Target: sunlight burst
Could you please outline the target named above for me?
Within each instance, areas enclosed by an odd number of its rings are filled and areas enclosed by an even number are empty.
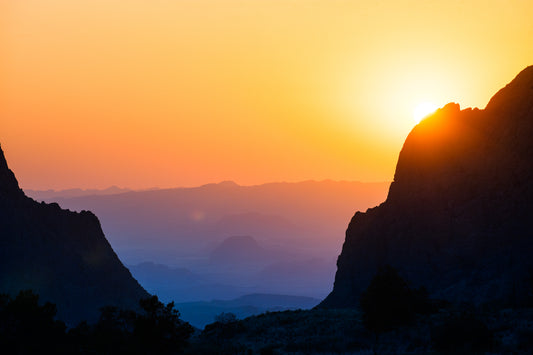
[[[417,124],[423,119],[437,110],[438,106],[435,104],[431,102],[422,102],[416,106],[413,112],[413,117],[415,121],[416,125]]]

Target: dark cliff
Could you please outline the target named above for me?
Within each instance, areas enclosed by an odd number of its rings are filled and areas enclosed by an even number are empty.
[[[88,211],[77,213],[61,209],[58,204],[39,203],[27,197],[20,188],[13,172],[9,169],[3,153],[0,148],[0,293],[16,294],[21,289],[32,289],[41,296],[41,300],[56,303],[58,310],[58,317],[73,325],[82,320],[94,321],[99,314],[98,309],[106,305],[112,305],[134,309],[138,307],[138,299],[149,296],[122,264],[106,239],[96,216]]]
[[[474,304],[516,304],[531,296],[533,262],[533,67],[528,67],[492,98],[484,110],[472,109],[461,110],[457,104],[449,104],[421,122],[411,131],[402,148],[387,199],[384,203],[363,213],[356,213],[348,227],[344,244],[337,263],[338,267],[333,291],[322,303],[322,307],[352,307],[358,304],[360,295],[380,266],[388,264],[393,266],[416,287],[425,286],[433,296],[455,302],[466,302]]]

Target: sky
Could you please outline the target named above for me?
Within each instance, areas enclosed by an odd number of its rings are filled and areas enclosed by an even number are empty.
[[[134,188],[193,186],[226,180],[248,185],[277,181],[323,180],[391,181],[403,141],[416,122],[412,113],[420,102],[431,102],[439,106],[458,101],[462,107],[484,107],[492,95],[533,61],[533,2],[513,0],[443,1],[421,0],[370,1],[320,0],[0,0],[0,144],[23,189],[104,188],[113,185]]]

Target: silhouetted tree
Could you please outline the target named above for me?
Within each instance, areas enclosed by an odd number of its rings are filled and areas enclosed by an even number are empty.
[[[363,324],[369,330],[375,333],[376,348],[381,333],[409,323],[414,320],[415,314],[420,313],[429,313],[433,310],[428,298],[428,294],[425,288],[411,289],[406,281],[398,273],[396,269],[391,266],[387,265],[380,268],[371,281],[368,287],[363,293],[360,300],[360,305],[363,312]]]
[[[427,290],[423,287],[416,289],[411,289],[406,281],[399,275],[397,270],[389,265],[380,268],[366,289],[361,296],[360,303],[363,314],[363,326],[375,334],[376,350],[379,339],[381,333],[409,323],[414,320],[416,314],[427,314],[436,311],[436,307],[429,301]]]
[[[228,347],[232,348],[232,344],[234,336],[244,331],[245,328],[242,322],[238,321],[236,315],[230,312],[223,312],[216,316],[215,317],[215,322],[205,326],[202,335],[205,339],[208,339],[221,348]]]
[[[101,314],[97,323],[93,326],[82,323],[68,333],[79,352],[119,354],[176,354],[181,352],[193,331],[193,327],[180,319],[180,315],[173,302],[167,304],[166,306],[158,300],[157,296],[139,300],[141,311],[122,310],[116,307],[108,306],[101,308]]]
[[[406,324],[412,320],[414,316],[414,308],[413,295],[407,283],[392,266],[387,266],[380,268],[371,281],[366,291],[363,292],[360,301],[361,308],[363,312],[363,322],[366,328],[377,333],[389,330],[400,325]]]
[[[100,309],[101,314],[97,323],[92,327],[92,331],[89,331],[88,335],[91,339],[88,342],[88,346],[99,352],[114,353],[134,353],[138,350],[133,342],[133,338],[131,334],[134,328],[134,324],[137,314],[132,311],[122,310],[114,306],[105,306]],[[86,331],[86,326],[82,322],[77,328],[76,333],[72,331],[72,335],[79,334],[82,336]]]
[[[237,318],[235,314],[231,312],[223,312],[215,316],[215,322],[217,322],[223,324],[233,323],[233,322],[237,321]]]
[[[187,344],[187,340],[193,332],[193,327],[180,319],[180,315],[178,310],[174,308],[174,302],[171,302],[166,305],[159,301],[157,296],[153,296],[140,301],[140,305],[144,312],[137,315],[133,333],[134,337],[139,343],[140,347],[148,353],[174,353],[180,350]]]
[[[55,320],[57,310],[55,305],[50,303],[39,305],[39,296],[31,291],[21,291],[14,300],[8,294],[0,294],[0,353],[15,354],[53,353],[58,354],[85,353],[102,354],[174,354],[181,353],[193,331],[193,327],[180,319],[180,315],[173,302],[164,305],[154,296],[140,300],[141,311],[122,310],[113,306],[102,307],[99,319],[94,326],[84,322],[66,332],[66,327],[63,322]]]
[[[39,296],[30,290],[19,291],[19,294],[13,299],[7,294],[0,295],[0,350],[5,353],[17,353],[21,354],[34,353],[47,349],[55,353],[62,353],[66,352],[66,342],[65,325],[63,322],[55,320],[57,310],[55,305],[48,302],[43,305],[39,305]]]

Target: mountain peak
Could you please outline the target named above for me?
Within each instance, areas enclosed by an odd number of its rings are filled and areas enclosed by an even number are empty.
[[[217,184],[220,187],[228,188],[239,187],[239,186],[236,182],[229,180],[224,180],[226,181],[222,181]]]
[[[0,145],[0,168],[1,170],[6,169],[8,168],[6,159],[2,149],[1,144]]]
[[[485,109],[491,112],[502,113],[510,111],[514,113],[518,110],[529,111],[533,108],[533,66],[528,66],[523,70],[508,84],[497,92],[490,100]]]
[[[497,302],[521,302],[530,292],[520,285],[528,285],[529,270],[533,270],[533,190],[530,183],[533,178],[533,139],[533,67],[528,67],[506,86],[496,93],[484,110],[460,109],[459,105],[450,103],[415,126],[406,139],[399,156],[394,179],[386,201],[381,205],[353,217],[346,232],[346,239],[337,263],[338,267],[333,291],[321,305],[328,307],[356,306],[359,296],[380,266],[391,265],[415,286],[425,286],[434,297],[451,301],[478,304]]]
[[[0,144],[0,198],[14,198],[22,196],[23,194],[22,190],[19,187],[18,182],[13,172],[9,168],[3,151]]]
[[[459,112],[460,110],[460,106],[459,104],[454,102],[450,102],[438,110],[441,111],[443,113],[455,112]]]

